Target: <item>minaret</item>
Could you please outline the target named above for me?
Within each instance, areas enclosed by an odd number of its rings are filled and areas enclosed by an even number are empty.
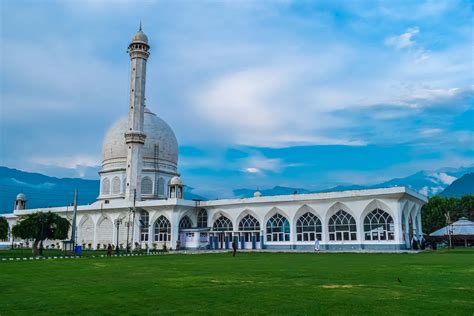
[[[128,119],[128,129],[125,135],[125,139],[127,146],[126,191],[125,189],[125,198],[128,200],[133,200],[136,191],[136,200],[141,200],[141,185],[142,157],[142,148],[145,142],[146,135],[143,128],[144,122],[145,91],[146,77],[146,65],[149,54],[148,38],[143,31],[140,23],[139,31],[135,33],[129,46],[128,51],[131,60],[130,65],[130,99]]]

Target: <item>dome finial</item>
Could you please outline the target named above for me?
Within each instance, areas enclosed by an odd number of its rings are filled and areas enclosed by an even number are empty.
[[[142,31],[142,22],[140,19],[139,31]]]

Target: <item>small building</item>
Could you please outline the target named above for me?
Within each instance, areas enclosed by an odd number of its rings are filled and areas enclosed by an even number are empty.
[[[456,221],[450,225],[441,228],[430,234],[430,237],[439,238],[449,238],[450,234],[452,239],[455,244],[462,244],[466,247],[474,243],[474,222],[469,220],[465,217],[461,217],[458,221]]]

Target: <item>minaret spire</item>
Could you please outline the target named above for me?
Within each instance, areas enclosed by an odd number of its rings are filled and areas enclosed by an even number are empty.
[[[142,31],[142,22],[140,19],[139,31]]]
[[[141,201],[141,175],[143,164],[142,150],[146,137],[143,126],[144,122],[145,91],[146,79],[146,65],[149,54],[148,37],[141,31],[142,27],[140,21],[140,30],[134,34],[128,50],[130,57],[130,98],[128,120],[128,128],[125,134],[125,141],[127,145],[126,189],[125,190],[125,198],[130,201],[136,199]]]

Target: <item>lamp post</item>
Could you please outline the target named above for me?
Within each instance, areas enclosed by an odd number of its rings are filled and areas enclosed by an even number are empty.
[[[130,226],[131,214],[133,211],[133,209],[131,208],[129,208],[128,219],[127,223],[126,221],[127,232],[126,249],[126,253],[128,254],[130,250],[130,244],[129,240],[130,232]]]
[[[121,222],[122,224],[122,220],[123,219],[119,218],[115,220],[116,228],[116,253],[119,254],[119,229]]]

